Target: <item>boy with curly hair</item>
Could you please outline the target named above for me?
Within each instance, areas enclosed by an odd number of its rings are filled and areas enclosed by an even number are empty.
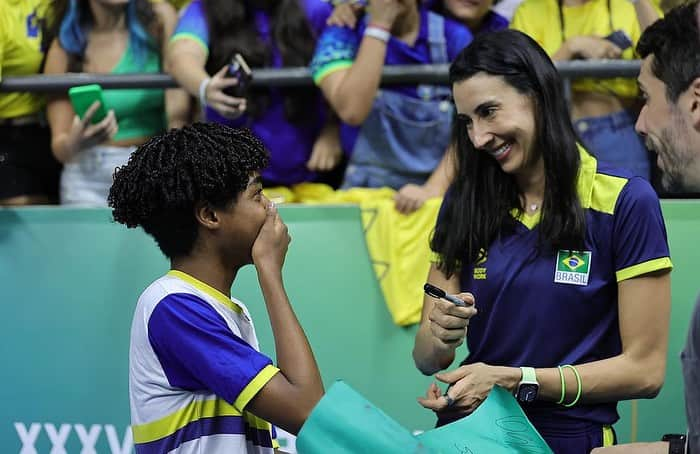
[[[132,323],[129,370],[132,428],[137,453],[166,452],[190,453],[213,452],[271,453],[277,446],[272,424],[296,434],[323,392],[321,377],[307,339],[289,303],[281,273],[290,238],[286,227],[273,205],[262,193],[260,172],[266,165],[269,157],[262,143],[246,130],[236,130],[214,123],[198,123],[154,137],[134,151],[127,165],[118,169],[108,198],[115,220],[130,228],[139,227],[154,238],[162,252],[171,260],[171,271],[151,284],[140,296]],[[275,367],[269,357],[259,352],[254,328],[247,308],[229,294],[239,268],[251,263],[255,266],[272,327],[278,363]]]

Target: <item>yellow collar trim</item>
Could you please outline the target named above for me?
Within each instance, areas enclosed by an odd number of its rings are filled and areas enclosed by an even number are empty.
[[[597,170],[597,160],[590,154],[577,142],[577,146],[580,154],[581,162],[577,179],[577,192],[583,209],[590,208],[595,177]],[[541,220],[541,215],[540,211],[533,214],[523,212],[518,216],[518,210],[514,209],[510,211],[512,216],[531,231]]]
[[[188,274],[178,270],[170,270],[166,275],[175,277],[187,283],[209,295],[228,308],[238,313],[242,313],[243,312],[242,308],[228,297],[216,289]]]

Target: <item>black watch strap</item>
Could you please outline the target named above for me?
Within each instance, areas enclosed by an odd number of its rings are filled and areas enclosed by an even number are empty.
[[[662,436],[662,441],[667,441],[669,444],[669,454],[685,454],[686,440],[686,434],[666,434]]]

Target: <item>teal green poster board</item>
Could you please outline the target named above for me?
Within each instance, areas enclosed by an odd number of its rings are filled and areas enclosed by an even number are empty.
[[[3,315],[0,319],[3,388],[0,392],[0,452],[68,452],[131,453],[132,441],[129,426],[128,378],[129,333],[134,305],[141,291],[169,268],[153,240],[139,230],[128,230],[112,221],[108,209],[26,208],[0,208],[0,278]],[[319,207],[280,207],[280,211],[293,237],[284,271],[286,286],[296,312],[309,338],[327,388],[340,377],[402,426],[412,431],[432,428],[436,417],[416,403],[415,397],[423,395],[433,378],[418,373],[411,356],[416,327],[400,328],[393,324],[385,305],[365,247],[359,208],[353,206]],[[686,431],[679,353],[686,338],[689,317],[700,288],[697,277],[697,260],[700,255],[700,200],[662,201],[674,267],[672,275],[672,313],[665,387],[656,399],[620,403],[621,420],[615,426],[620,441],[657,440],[665,433]],[[232,293],[246,303],[252,314],[262,349],[274,356],[274,343],[254,269],[248,266],[240,272]],[[466,349],[459,348],[456,361],[463,359]],[[423,285],[425,278],[417,277],[417,285]]]
[[[298,436],[296,444],[297,451],[301,454],[322,454],[330,452],[337,454],[371,453],[394,454],[424,453],[445,454],[552,454],[546,443],[528,420],[515,398],[502,388],[496,386],[478,409],[471,415],[439,428],[430,430],[414,435],[342,381],[336,381],[316,406]]]

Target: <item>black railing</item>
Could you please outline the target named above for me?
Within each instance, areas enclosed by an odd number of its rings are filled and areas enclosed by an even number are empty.
[[[40,75],[21,77],[7,77],[0,81],[0,92],[22,91],[27,92],[62,92],[73,86],[96,83],[107,89],[132,88],[168,88],[177,86],[176,82],[168,74],[122,74],[116,75],[79,73],[81,74],[49,75]],[[568,80],[584,77],[602,78],[613,77],[636,77],[640,67],[640,61],[610,60],[588,61],[557,62],[556,67],[569,86]],[[382,84],[448,83],[448,65],[402,65],[385,67],[383,71]],[[268,69],[256,69],[254,73],[253,86],[307,86],[313,84],[308,68],[304,67],[296,68]]]

